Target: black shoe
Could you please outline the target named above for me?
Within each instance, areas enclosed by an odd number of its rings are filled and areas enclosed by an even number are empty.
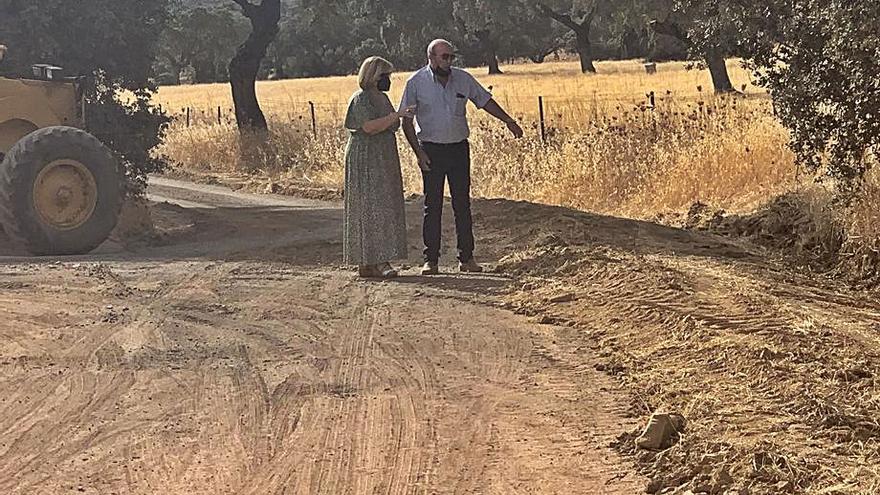
[[[461,272],[478,273],[483,272],[483,266],[479,265],[473,258],[468,261],[459,263],[459,269]]]
[[[439,271],[438,262],[433,262],[427,261],[423,266],[421,270],[421,275],[438,275]]]

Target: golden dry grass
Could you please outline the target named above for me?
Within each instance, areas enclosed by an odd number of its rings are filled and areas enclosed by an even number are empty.
[[[487,87],[491,86],[497,101],[523,115],[537,116],[537,96],[544,96],[547,101],[549,114],[560,107],[554,102],[565,102],[568,109],[572,106],[584,108],[607,107],[618,102],[636,103],[645,101],[645,94],[651,91],[664,94],[667,90],[676,98],[697,99],[700,95],[698,87],[703,86],[704,92],[711,88],[711,81],[706,71],[687,71],[683,62],[660,64],[656,75],[647,75],[639,62],[633,61],[597,63],[599,74],[588,76],[580,74],[577,64],[570,62],[550,62],[542,64],[527,64],[504,67],[505,75],[488,76],[484,68],[468,69]],[[335,77],[258,82],[257,88],[258,96],[268,114],[280,115],[306,115],[309,101],[317,103],[319,121],[340,116],[350,95],[357,87],[355,76]],[[228,84],[212,84],[207,85],[162,87],[156,101],[171,111],[178,112],[188,106],[198,109],[215,111],[218,105],[226,111],[233,105]],[[746,94],[763,95],[762,90],[751,85],[751,76],[734,61],[729,63],[732,78],[737,88],[746,85]],[[389,94],[393,101],[398,101],[408,73],[400,71],[394,75],[392,90]],[[584,115],[565,113],[575,122]]]
[[[524,140],[512,141],[501,125],[482,112],[471,110],[475,195],[537,201],[630,216],[651,216],[659,211],[680,209],[699,199],[731,208],[756,202],[788,187],[794,176],[793,158],[785,147],[785,132],[771,119],[767,95],[751,85],[749,76],[735,61],[729,64],[736,86],[745,86],[746,97],[718,97],[710,94],[711,81],[706,71],[687,71],[682,63],[661,64],[657,75],[646,75],[639,62],[600,62],[598,75],[583,76],[574,63],[567,62],[508,66],[501,76],[484,76],[484,69],[473,70],[483,84],[491,87],[497,100],[524,123],[528,134]],[[216,85],[161,88],[157,102],[177,113],[190,106],[192,125],[188,128],[178,119],[163,150],[185,170],[216,173],[259,170],[267,181],[296,181],[329,188],[341,187],[345,134],[340,128],[347,100],[356,87],[354,76],[259,83],[258,90],[264,108],[272,123],[273,147],[263,156],[242,164],[232,121],[228,86]],[[420,177],[402,137],[400,143],[407,192],[420,193]],[[548,142],[541,143],[538,122],[538,96],[544,96]],[[407,74],[396,74],[391,99],[397,101]],[[308,101],[315,102],[318,136],[312,136]],[[646,109],[647,94],[655,92],[657,109]],[[217,106],[224,117],[217,124]]]

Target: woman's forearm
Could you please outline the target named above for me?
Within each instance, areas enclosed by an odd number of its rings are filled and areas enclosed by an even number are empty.
[[[390,128],[399,118],[397,112],[392,112],[384,117],[368,121],[363,125],[362,130],[369,135],[374,135],[382,132]]]

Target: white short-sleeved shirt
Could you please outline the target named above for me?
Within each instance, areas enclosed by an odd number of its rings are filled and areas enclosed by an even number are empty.
[[[469,137],[466,106],[468,99],[481,109],[492,99],[492,95],[468,72],[454,67],[445,88],[439,81],[429,65],[412,74],[408,80],[401,100],[400,109],[416,105],[415,126],[419,140],[423,142],[449,144],[464,141]]]

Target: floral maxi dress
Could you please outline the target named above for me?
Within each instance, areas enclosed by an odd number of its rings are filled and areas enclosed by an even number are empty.
[[[400,126],[399,122],[388,129],[375,135],[368,135],[362,129],[364,122],[386,116],[394,110],[390,101],[384,93],[372,95],[364,91],[358,91],[351,97],[344,127],[350,132],[345,154],[344,225],[343,247],[344,263],[352,265],[368,265],[406,258],[407,252],[405,215],[401,170],[396,138],[396,133]]]

